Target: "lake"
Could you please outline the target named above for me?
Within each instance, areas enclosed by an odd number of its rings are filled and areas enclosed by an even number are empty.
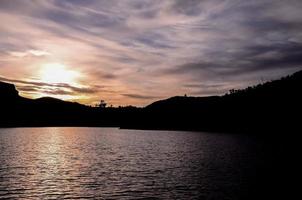
[[[261,176],[270,172],[274,150],[258,137],[236,134],[225,134],[198,132],[169,131],[122,130],[114,128],[16,128],[0,129],[0,198],[15,199],[240,199],[249,197],[262,190],[262,186],[269,180]]]

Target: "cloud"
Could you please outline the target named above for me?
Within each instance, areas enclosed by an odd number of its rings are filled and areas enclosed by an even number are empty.
[[[160,97],[156,96],[143,95],[139,94],[122,94],[122,96],[123,96],[136,99],[149,99],[147,100],[153,99],[157,99]]]
[[[17,89],[23,92],[32,93],[42,93],[48,95],[73,95],[75,94],[71,91],[66,90],[57,88],[44,88],[40,87],[26,86],[17,86]]]
[[[0,81],[2,81],[9,82],[14,84],[18,84],[17,86],[20,91],[31,92],[40,92],[48,94],[59,95],[69,95],[88,94],[92,94],[97,92],[99,88],[95,87],[85,87],[87,88],[76,87],[69,84],[63,83],[53,84],[41,82],[29,81],[24,80],[20,80],[5,78],[0,76]]]
[[[298,0],[281,1],[269,0],[240,1],[230,0],[223,1],[217,0],[114,0],[109,1],[93,0],[77,0],[21,1],[12,0],[8,1],[0,1],[0,74],[4,77],[13,77],[17,80],[37,78],[37,72],[40,66],[46,63],[66,63],[70,69],[81,72],[83,76],[80,82],[83,85],[106,85],[106,92],[93,92],[95,88],[73,88],[69,85],[53,86],[42,85],[38,87],[54,87],[75,93],[86,94],[85,98],[94,102],[98,95],[114,104],[133,103],[140,105],[147,105],[153,97],[163,97],[177,95],[186,93],[199,95],[220,94],[233,87],[242,87],[259,82],[263,78],[270,80],[302,69],[302,17],[301,13],[302,2]],[[184,83],[197,85],[201,87],[184,87]],[[65,93],[57,90],[56,93]]]
[[[42,56],[49,55],[51,54],[45,51],[37,50],[30,50],[27,52],[35,56]]]
[[[211,74],[215,74],[218,76],[227,76],[241,75],[241,74],[262,72],[278,69],[290,69],[292,68],[296,70],[302,67],[302,43],[288,42],[289,43],[270,45],[255,45],[247,47],[237,50],[234,52],[225,52],[222,56],[226,57],[220,60],[218,58],[208,62],[206,61],[201,61],[194,63],[188,63],[181,65],[175,66],[169,69],[165,69],[161,72],[169,74]],[[219,54],[218,52],[213,54]]]
[[[11,55],[17,57],[33,56],[38,56],[36,57],[42,56],[46,56],[51,54],[45,51],[40,50],[36,50],[32,49],[33,50],[24,51],[26,52],[22,52],[14,51],[8,53]]]
[[[191,95],[206,96],[219,95],[223,95],[225,92],[230,90],[231,89],[236,88],[236,86],[232,84],[225,82],[222,82],[218,83],[201,83],[203,84],[195,83],[187,83],[182,86],[190,90],[189,94]],[[238,88],[238,85],[237,86]]]

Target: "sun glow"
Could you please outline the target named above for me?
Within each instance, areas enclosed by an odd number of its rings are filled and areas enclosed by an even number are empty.
[[[79,73],[78,72],[67,69],[65,65],[58,63],[49,63],[43,65],[40,71],[40,77],[41,81],[52,84],[56,83],[60,83],[75,84],[76,80],[76,79],[79,75]]]

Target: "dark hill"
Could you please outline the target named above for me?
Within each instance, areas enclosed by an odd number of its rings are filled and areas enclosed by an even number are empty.
[[[155,102],[146,107],[143,114],[137,118],[138,125],[145,129],[176,129],[195,130],[243,132],[244,131],[258,131],[262,130],[273,131],[271,130],[279,131],[299,128],[298,116],[301,114],[302,78],[302,70],[292,75],[281,79],[261,84],[241,90],[231,90],[229,93],[222,96],[200,97],[181,97],[179,96]]]
[[[76,102],[71,102],[65,101],[58,99],[50,97],[43,97],[34,100],[34,104],[41,107],[42,106],[46,107],[46,106],[50,108],[51,106],[52,108],[53,109],[86,109],[90,108],[86,106],[78,103]]]
[[[185,111],[186,110],[194,110],[197,108],[205,108],[212,105],[214,103],[218,101],[219,101],[220,97],[219,96],[203,97],[190,97],[176,96],[165,100],[161,100],[153,103],[147,106],[145,110],[162,111],[167,111],[176,109]]]
[[[197,97],[191,97],[179,96],[173,97],[155,102],[147,106],[146,109],[151,110],[170,110],[174,109],[178,110],[183,109],[192,109],[200,108],[204,106],[209,106],[213,103],[215,104],[222,101],[230,101],[230,99],[237,102],[242,100],[251,102],[255,100],[259,102],[270,100],[279,101],[280,99],[287,100],[293,97],[300,98],[302,90],[302,71],[299,71],[290,76],[285,77],[279,80],[276,80],[262,84],[261,84],[241,90],[231,90],[230,93],[226,94],[223,96]],[[294,98],[290,100],[295,100]]]
[[[172,97],[168,99],[155,102],[144,108],[127,107],[111,108],[96,108],[52,98],[48,97],[39,98],[34,100],[20,97],[14,85],[0,82],[0,107],[1,111],[0,120],[0,126],[91,126],[116,126],[124,128],[149,129],[167,129],[190,130],[223,131],[238,132],[281,131],[296,130],[300,129],[299,123],[299,117],[301,114],[302,70],[290,76],[285,77],[281,79],[261,84],[241,90],[231,90],[230,93],[221,96],[199,97]]]
[[[44,97],[36,99],[30,99],[19,96],[17,91],[14,86],[14,85],[1,82],[0,85],[0,108],[1,112],[0,119],[0,127],[39,126],[86,126],[107,125],[102,122],[103,115],[100,115],[98,110],[92,108],[78,103],[70,102],[57,99],[49,97]]]

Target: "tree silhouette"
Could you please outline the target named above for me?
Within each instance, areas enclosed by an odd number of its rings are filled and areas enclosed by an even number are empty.
[[[101,100],[99,106],[99,108],[106,108],[107,104],[105,101],[106,100]]]

